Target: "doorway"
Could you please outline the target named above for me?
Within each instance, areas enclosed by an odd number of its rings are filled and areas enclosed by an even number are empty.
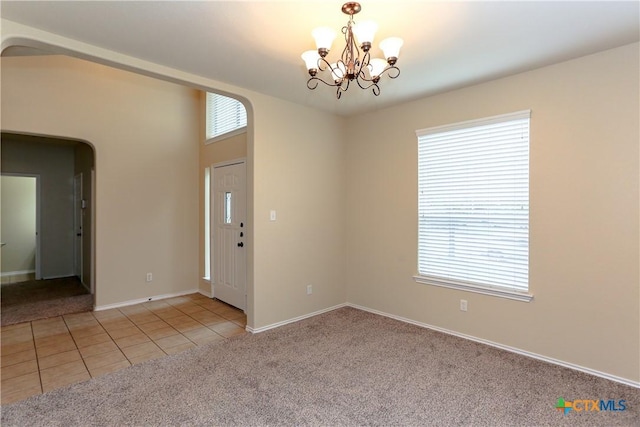
[[[0,178],[1,186],[0,216],[1,244],[2,252],[0,274],[2,284],[7,284],[39,279],[41,278],[40,267],[39,240],[39,210],[40,204],[39,197],[40,179],[39,175],[7,174],[3,173]]]
[[[212,224],[210,228],[212,235],[211,263],[213,267],[211,276],[213,296],[218,299],[242,310],[246,311],[246,205],[246,163],[243,159],[221,164],[213,165],[210,206]]]
[[[5,325],[81,311],[91,311],[94,306],[93,276],[94,266],[93,220],[94,156],[93,148],[82,141],[51,137],[2,132],[1,146],[2,156],[0,160],[4,187],[5,175],[31,177],[36,194],[33,211],[28,213],[17,200],[7,201],[4,196],[11,193],[3,188],[2,207],[2,243],[6,243],[2,249],[3,268],[1,324]],[[19,227],[5,223],[14,216],[23,219],[36,217],[36,225],[29,231],[35,244],[29,256],[24,250],[16,257],[31,262],[21,266],[13,262],[15,250],[19,247],[11,232]],[[18,192],[21,199],[29,198],[32,191],[22,187]],[[29,276],[14,278],[9,282],[9,276],[16,276],[14,272],[32,272]]]

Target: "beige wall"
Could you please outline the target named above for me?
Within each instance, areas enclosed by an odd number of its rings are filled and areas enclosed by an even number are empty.
[[[248,158],[253,159],[254,246],[255,250],[254,269],[254,287],[256,326],[261,327],[344,303],[346,295],[345,268],[345,190],[346,170],[344,142],[345,119],[273,98],[255,98],[252,103],[255,114],[255,141]],[[277,211],[277,221],[273,222],[268,219],[271,208]],[[313,295],[306,295],[307,284],[313,285]]]
[[[198,94],[195,90],[84,61],[62,56],[2,58],[2,130],[75,138],[88,141],[94,145],[96,154],[96,304],[100,306],[141,298],[198,289],[198,171]],[[153,282],[145,283],[146,272],[153,272]]]
[[[348,128],[347,165],[347,300],[352,303],[636,381],[640,380],[639,205],[639,72],[638,43],[548,67],[356,117]],[[417,225],[416,130],[429,127],[517,111],[531,108],[530,217],[530,291],[535,295],[531,304],[415,283],[411,276],[417,273]],[[459,311],[459,299],[468,299],[468,313]]]
[[[2,275],[14,275],[18,273],[35,272],[36,240],[36,177],[2,175],[0,179],[1,185],[1,204],[2,210],[1,214],[0,239],[3,244],[0,254]]]
[[[247,154],[247,133],[242,133],[237,135],[208,144],[201,143],[200,154],[200,162],[201,168],[209,167],[213,164],[219,163],[242,158],[246,158]]]

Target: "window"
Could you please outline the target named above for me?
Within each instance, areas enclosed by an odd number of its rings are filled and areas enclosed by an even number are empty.
[[[247,123],[247,116],[245,107],[241,102],[233,98],[228,97],[212,93],[206,93],[206,137],[209,143],[213,139],[217,139],[222,136],[228,137],[245,130]]]
[[[224,224],[231,224],[232,222],[232,211],[231,213],[232,205],[232,193],[230,192],[225,192],[224,205]]]
[[[472,291],[530,302],[532,296],[528,292],[529,238],[529,127],[530,111],[521,112],[417,131],[418,145],[418,274],[415,278],[416,282]]]

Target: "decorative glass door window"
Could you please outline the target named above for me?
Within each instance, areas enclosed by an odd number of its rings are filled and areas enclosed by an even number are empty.
[[[224,207],[224,223],[227,224],[231,224],[232,222],[232,214],[231,209],[232,193],[230,192],[225,192]]]

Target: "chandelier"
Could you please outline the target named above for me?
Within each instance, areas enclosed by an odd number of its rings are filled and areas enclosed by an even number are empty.
[[[372,21],[363,21],[356,24],[353,19],[354,15],[360,12],[362,6],[356,2],[347,2],[342,7],[342,12],[349,15],[349,21],[342,29],[345,41],[345,46],[340,57],[336,62],[330,63],[327,57],[337,33],[329,27],[320,27],[313,30],[312,35],[315,39],[317,50],[311,50],[304,52],[301,56],[305,63],[310,76],[306,86],[313,91],[321,82],[332,87],[337,87],[336,95],[339,100],[342,94],[347,91],[352,81],[356,82],[360,88],[365,89],[371,88],[374,95],[378,97],[380,93],[379,80],[385,74],[394,79],[400,75],[400,69],[395,65],[404,40],[397,37],[391,37],[381,41],[379,47],[383,52],[386,59],[376,58],[371,58],[370,51],[378,25]],[[356,40],[360,43],[359,49]]]

